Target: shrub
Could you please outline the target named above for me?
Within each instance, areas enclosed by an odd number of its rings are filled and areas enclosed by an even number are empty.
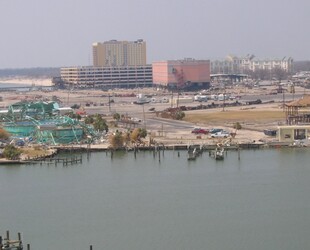
[[[177,120],[181,120],[185,117],[185,113],[182,111],[177,111],[175,114],[175,119]]]
[[[147,136],[147,132],[146,129],[142,128],[136,128],[131,132],[130,137],[132,142],[137,142],[141,141],[141,139],[146,137]]]
[[[242,129],[242,127],[240,123],[238,122],[236,122],[233,126],[233,128],[238,130]]]
[[[20,156],[21,152],[21,150],[20,150],[13,145],[8,145],[4,148],[3,155],[4,157],[10,160],[16,159]]]
[[[111,135],[109,139],[110,139],[110,144],[113,149],[118,149],[123,147],[124,143],[125,140],[123,135],[122,134],[122,133],[117,131],[114,135]]]
[[[113,119],[117,121],[119,121],[121,117],[119,113],[114,113],[113,115]]]

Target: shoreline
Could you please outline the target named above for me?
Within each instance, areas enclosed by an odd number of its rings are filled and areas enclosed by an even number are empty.
[[[45,77],[47,78],[23,77],[5,77],[1,78],[0,76],[0,84],[8,84],[6,85],[15,84],[21,85],[38,86],[53,86],[52,79],[53,78]]]
[[[111,152],[111,154],[116,151],[122,151],[127,152],[134,151],[135,153],[141,151],[166,151],[164,150],[173,151],[185,151],[190,149],[188,148],[201,148],[205,152],[211,151],[218,147],[218,143],[204,143],[200,142],[192,143],[191,144],[181,143],[183,144],[173,143],[160,143],[156,145],[143,146],[129,147],[125,147],[117,149],[113,149],[107,144],[100,144],[90,145],[86,144],[76,145],[65,145],[51,146],[49,147],[50,151],[49,153],[42,155],[38,155],[34,157],[27,157],[25,156],[20,159],[10,160],[4,158],[0,158],[0,165],[11,164],[27,164],[44,162],[48,159],[53,159],[57,160],[56,156],[60,153],[76,153],[107,152]],[[303,148],[307,149],[310,147],[298,145],[294,145],[290,143],[273,142],[234,142],[230,144],[224,146],[225,150],[229,151],[234,150],[243,150],[268,149],[291,148]],[[74,163],[83,161],[80,159],[70,159]]]

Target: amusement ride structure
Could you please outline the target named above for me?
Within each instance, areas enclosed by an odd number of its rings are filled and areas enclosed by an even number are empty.
[[[12,137],[19,138],[23,138],[34,141],[38,143],[51,144],[53,145],[60,144],[80,143],[85,139],[94,139],[97,135],[96,131],[90,126],[78,120],[62,114],[64,109],[59,107],[59,103],[51,101],[51,102],[38,101],[36,102],[20,102],[13,104],[6,110],[0,111],[1,125]]]

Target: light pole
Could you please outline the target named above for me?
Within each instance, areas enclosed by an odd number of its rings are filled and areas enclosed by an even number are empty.
[[[225,105],[226,93],[226,89],[224,84],[223,98],[223,110],[222,110],[224,113],[225,109]]]
[[[109,93],[108,97],[108,101],[109,113],[111,113],[111,102],[110,97],[111,97]]]
[[[284,89],[282,89],[283,97],[283,111],[285,111],[285,93]]]

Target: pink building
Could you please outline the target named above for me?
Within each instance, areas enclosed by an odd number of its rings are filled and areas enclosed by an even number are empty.
[[[187,89],[191,90],[198,89],[205,89],[209,88],[210,84],[210,60],[200,60],[186,59],[184,60],[171,60],[167,61],[155,62],[152,64],[153,76],[153,84],[156,85],[166,87],[172,89]]]

